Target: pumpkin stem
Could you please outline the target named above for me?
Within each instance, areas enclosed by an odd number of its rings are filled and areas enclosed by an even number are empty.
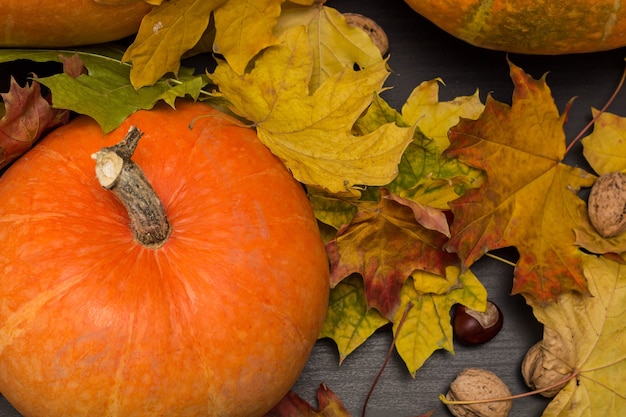
[[[150,248],[157,248],[163,245],[171,233],[171,228],[160,200],[141,169],[131,158],[143,133],[135,127],[131,127],[125,137],[118,144],[111,147],[105,147],[91,156],[96,162],[96,176],[103,188],[112,191],[124,205],[130,218],[130,228],[136,240],[143,245]]]

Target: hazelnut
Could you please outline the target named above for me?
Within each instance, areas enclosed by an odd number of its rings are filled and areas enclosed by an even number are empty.
[[[557,333],[547,327],[544,331],[544,339],[531,347],[527,352],[522,362],[521,369],[524,380],[527,386],[533,390],[539,390],[541,395],[548,398],[554,397],[567,384],[567,379],[572,373],[572,369],[567,363],[571,356],[571,352],[564,350],[561,338]],[[558,384],[562,381],[566,382]]]
[[[462,305],[458,305],[455,310],[453,316],[453,329],[455,337],[459,342],[468,345],[473,345],[485,343],[495,337],[501,329],[503,325],[503,315],[500,309],[495,303],[488,301],[486,311],[483,312],[474,310]]]
[[[483,369],[475,368],[467,368],[460,372],[456,379],[451,383],[450,388],[446,396],[446,400],[451,401],[468,401],[494,399],[494,401],[469,404],[447,404],[448,409],[456,417],[507,417],[512,407],[511,393],[507,386],[498,376],[491,372]]]
[[[360,28],[366,32],[370,37],[383,56],[387,53],[389,46],[388,38],[384,30],[372,19],[360,14],[352,13],[343,13],[347,23],[351,26]]]
[[[611,172],[600,176],[592,187],[588,201],[588,213],[591,223],[599,234],[606,238],[619,235],[626,231],[626,175],[620,172]]]

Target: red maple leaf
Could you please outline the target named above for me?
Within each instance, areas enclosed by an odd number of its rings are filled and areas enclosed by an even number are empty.
[[[35,81],[21,88],[12,76],[9,92],[0,94],[4,103],[5,112],[0,121],[0,168],[4,167],[28,150],[32,145],[39,138],[49,129],[65,122],[66,112],[53,109],[49,103],[41,94],[40,84]]]
[[[291,391],[268,413],[263,417],[351,417],[336,394],[332,392],[329,388],[322,384],[319,388],[317,393],[318,405],[317,411],[309,404],[295,393]]]
[[[441,249],[447,240],[448,229],[445,214],[439,210],[419,205],[413,202],[394,195],[385,189],[381,189],[379,202],[363,203],[359,205],[359,210],[350,223],[339,230],[335,239],[327,243],[327,251],[331,260],[331,285],[335,285],[352,273],[359,273],[364,279],[365,291],[369,307],[374,307],[390,319],[400,304],[400,292],[405,282],[414,271],[421,270],[444,276],[446,266],[459,263],[457,256]]]

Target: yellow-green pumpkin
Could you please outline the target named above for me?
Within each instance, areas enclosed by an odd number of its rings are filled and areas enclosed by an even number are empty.
[[[410,0],[405,0],[410,7],[442,29],[456,37],[478,47],[515,53],[550,55],[593,52],[615,49],[626,45],[626,3],[612,0]]]

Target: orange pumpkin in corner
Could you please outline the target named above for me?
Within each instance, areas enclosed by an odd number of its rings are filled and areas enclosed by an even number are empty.
[[[26,417],[104,416],[241,417],[262,416],[286,394],[305,365],[325,318],[329,291],[328,261],[314,216],[301,186],[250,130],[215,109],[200,103],[178,102],[176,111],[166,106],[132,114],[120,128],[104,136],[94,120],[82,116],[52,132],[4,172],[0,184],[0,392]]]
[[[56,0],[52,1],[30,0],[0,0],[0,47],[25,47],[54,48],[103,43],[118,40],[136,33],[144,16],[151,10],[152,6],[143,0]]]
[[[421,15],[452,35],[473,45],[489,49],[526,54],[550,55],[604,51],[626,46],[626,4],[612,0],[525,0],[495,0],[487,1],[465,0],[405,0],[408,5]]]

